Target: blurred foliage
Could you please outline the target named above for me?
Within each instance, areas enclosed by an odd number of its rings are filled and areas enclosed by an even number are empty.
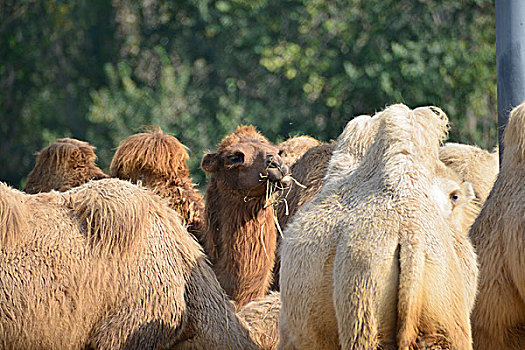
[[[0,179],[18,186],[34,164],[34,153],[59,137],[72,136],[96,145],[101,168],[107,167],[116,146],[126,137],[140,130],[142,125],[157,124],[189,146],[192,176],[202,184],[206,181],[198,165],[204,152],[211,149],[240,123],[254,123],[271,141],[278,142],[295,134],[308,134],[325,141],[336,138],[346,122],[356,115],[373,113],[389,104],[401,102],[411,106],[438,105],[448,114],[452,125],[449,139],[491,148],[497,144],[496,117],[495,12],[493,0],[355,0],[349,1],[329,0],[190,0],[186,1],[148,0],[79,1],[37,0],[8,0],[0,6],[0,62],[0,163]]]

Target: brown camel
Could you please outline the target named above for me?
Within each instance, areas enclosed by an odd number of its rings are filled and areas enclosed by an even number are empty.
[[[242,320],[237,317],[231,304],[220,287],[199,246],[181,224],[179,216],[156,195],[127,182],[114,179],[106,179],[86,184],[63,193],[54,192],[29,195],[0,183],[0,348],[5,349],[211,349],[257,349]]]
[[[474,348],[480,350],[488,349],[509,350],[525,349],[525,258],[524,253],[525,235],[525,101],[511,111],[503,136],[504,148],[501,165],[501,169],[492,189],[479,215],[471,228],[470,235],[477,252],[480,271],[479,289],[474,310],[471,317],[474,343]]]
[[[97,158],[94,152],[95,148],[86,142],[70,138],[58,139],[49,146],[43,149],[38,153],[34,167],[27,177],[24,191],[31,194],[42,192],[47,192],[52,190],[65,191],[83,184],[91,180],[96,180],[109,177],[103,171],[96,166],[95,162]]]
[[[202,229],[204,213],[204,200],[189,176],[189,170],[187,164],[188,157],[187,148],[174,137],[163,133],[159,126],[150,131],[133,135],[121,142],[114,155],[110,167],[111,175],[125,180],[129,180],[135,184],[139,183],[166,199],[171,207],[181,215],[183,225],[187,226],[189,231],[200,239],[200,233]]]
[[[204,155],[201,165],[204,170],[211,174],[206,195],[206,209],[207,227],[203,237],[205,248],[220,283],[229,296],[240,306],[265,295],[271,282],[274,263],[277,234],[272,206],[274,187],[284,186],[283,181],[289,170],[278,155],[278,148],[272,144],[252,126],[239,126],[235,132],[225,137],[219,145],[216,152]]]

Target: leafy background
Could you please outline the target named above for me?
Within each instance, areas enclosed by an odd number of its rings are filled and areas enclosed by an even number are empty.
[[[174,1],[169,0],[4,0],[0,4],[0,180],[21,188],[34,163],[35,153],[59,137],[75,137],[97,146],[98,165],[106,170],[118,143],[145,125],[157,124],[190,147],[190,169],[195,180],[204,187],[206,180],[199,166],[203,153],[211,149],[240,123],[255,124],[271,141],[278,142],[296,134],[308,134],[324,141],[336,138],[347,121],[358,114],[371,114],[393,103],[401,102],[411,106],[438,105],[447,113],[451,122],[450,139],[490,149],[497,144],[496,120],[495,8],[492,0],[479,0],[199,0]]]

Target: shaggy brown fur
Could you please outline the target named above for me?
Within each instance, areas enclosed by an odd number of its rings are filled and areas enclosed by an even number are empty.
[[[284,163],[290,167],[307,151],[311,148],[320,145],[320,141],[319,141],[312,137],[308,136],[294,136],[282,142],[278,145],[280,155]]]
[[[247,324],[252,338],[259,347],[260,349],[271,350],[277,349],[277,347],[279,340],[279,319],[281,304],[279,292],[273,292],[260,299],[254,300],[242,307],[238,314],[241,319]]]
[[[189,231],[198,237],[202,229],[204,213],[204,200],[189,176],[189,170],[187,164],[188,157],[187,148],[173,136],[163,134],[161,129],[157,127],[151,131],[133,135],[121,142],[112,160],[110,167],[111,175],[135,183],[140,183],[162,197],[167,199],[170,206],[181,215],[183,224],[187,226]]]
[[[215,152],[204,155],[201,166],[206,172],[211,173],[206,196],[206,208],[207,226],[204,237],[205,249],[222,286],[230,297],[240,306],[265,295],[268,290],[272,277],[272,269],[274,262],[277,232],[270,203],[273,199],[273,194],[267,198],[267,191],[271,183],[279,183],[289,171],[278,155],[278,149],[251,126],[239,126],[236,131],[223,139]]]
[[[503,136],[504,148],[500,172],[480,214],[473,225],[470,234],[478,255],[480,273],[479,290],[471,320],[473,329],[474,347],[478,349],[525,349],[525,261],[524,257],[525,211],[525,102],[512,111]]]
[[[31,194],[42,192],[47,192],[52,190],[65,191],[83,184],[91,180],[96,180],[109,177],[103,171],[96,166],[95,162],[97,158],[94,152],[95,147],[91,146],[86,142],[70,138],[58,139],[49,146],[41,150],[37,156],[35,165],[32,171],[28,174],[24,191]]]
[[[379,132],[357,168],[353,172],[343,163],[352,164],[356,160],[351,153],[341,152],[332,156],[324,187],[315,199],[301,208],[285,231],[282,249],[280,349],[379,349],[440,348],[471,349],[469,314],[474,302],[477,273],[474,251],[467,238],[450,213],[443,217],[442,199],[435,199],[435,190],[444,184],[436,179],[443,175],[445,169],[438,159],[439,143],[445,135],[447,119],[443,112],[424,108],[412,110],[403,105],[394,105],[377,115]],[[338,149],[359,149],[354,146],[338,144]],[[339,164],[334,163],[338,156],[343,161]]]
[[[53,192],[31,196],[0,184],[0,211],[3,223],[6,213],[12,229],[10,241],[17,240],[16,244],[4,245],[6,232],[1,232],[0,265],[0,349],[166,349],[256,349],[255,345],[224,294],[198,245],[180,223],[179,216],[155,195],[126,182],[114,179],[108,179],[89,183],[64,193]],[[15,224],[26,221],[26,226]]]

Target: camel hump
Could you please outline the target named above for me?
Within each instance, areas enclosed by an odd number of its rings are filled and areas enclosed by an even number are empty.
[[[511,111],[508,122],[503,135],[504,145],[504,153],[502,161],[502,166],[509,166],[512,164],[521,166],[525,161],[525,101]]]
[[[26,231],[27,221],[28,217],[24,214],[25,210],[25,205],[23,201],[25,194],[8,186],[4,183],[0,183],[0,250],[11,247],[19,240],[21,235]]]
[[[94,163],[97,158],[94,152],[95,147],[86,142],[71,138],[62,138],[57,140],[49,146],[38,153],[37,162],[54,164],[57,167],[63,166],[72,168],[82,166],[87,166]],[[64,164],[65,161],[68,164]]]
[[[130,179],[135,181],[140,179],[143,173],[150,173],[168,179],[174,176],[188,176],[189,172],[186,163],[189,157],[186,146],[181,143],[177,138],[171,135],[163,133],[160,127],[151,126],[144,132],[133,135],[121,142],[111,162],[110,169],[113,176],[118,176],[119,178]]]
[[[383,111],[380,123],[380,128],[383,131],[379,134],[383,140],[383,145],[391,145],[385,155],[390,155],[398,153],[418,155],[427,158],[427,157],[438,158],[439,144],[446,138],[448,129],[448,119],[445,113],[440,109],[436,107],[420,107],[413,110],[402,104],[397,104],[389,107]]]
[[[69,191],[64,195],[69,196],[71,209],[75,210],[86,227],[85,235],[94,250],[103,255],[109,255],[117,253],[126,253],[136,246],[138,241],[142,240],[142,236],[150,224],[150,208],[153,195],[128,182],[115,179],[107,179],[89,183]]]

